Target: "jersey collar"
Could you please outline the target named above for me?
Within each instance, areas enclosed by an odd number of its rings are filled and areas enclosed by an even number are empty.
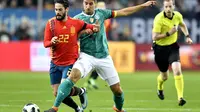
[[[96,10],[93,11],[95,12],[91,15],[86,14],[83,10],[82,13],[84,16],[90,17],[93,17],[95,15],[96,11]]]
[[[175,14],[174,11],[172,17],[171,18],[167,17],[167,16],[165,12],[162,13],[164,13],[164,17],[169,19],[172,20]]]

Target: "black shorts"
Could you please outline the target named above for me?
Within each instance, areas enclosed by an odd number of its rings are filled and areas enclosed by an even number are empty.
[[[153,47],[153,48],[155,56],[155,63],[156,63],[158,67],[161,72],[166,72],[168,69],[169,65],[170,65],[174,62],[180,61],[179,48],[179,47],[178,43],[176,43],[166,46],[162,46],[156,45],[154,42]]]

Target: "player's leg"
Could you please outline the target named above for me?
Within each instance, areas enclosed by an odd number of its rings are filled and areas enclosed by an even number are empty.
[[[75,110],[75,112],[79,112],[81,109],[70,96],[75,96],[84,94],[85,90],[81,88],[74,86],[71,90],[70,95],[63,100],[62,102]],[[68,65],[70,66],[62,66],[58,68],[62,71],[62,78],[61,83],[67,78],[71,71],[73,65]],[[86,98],[85,100],[87,100]]]
[[[173,72],[175,81],[175,85],[177,92],[178,100],[179,102],[179,106],[183,106],[186,102],[184,98],[183,100],[183,96],[184,84],[183,77],[181,69],[181,66],[179,52],[179,47],[175,46],[173,46],[172,45],[173,49],[170,54],[169,61],[171,64],[171,65]]]
[[[118,75],[118,74],[115,68],[112,60],[110,56],[106,57],[108,58],[103,59],[99,59],[99,61],[95,64],[96,70],[99,76],[106,81],[109,85],[113,93],[113,99],[115,103],[115,105],[113,109],[117,112],[125,112],[125,110],[123,110],[124,98],[124,94],[120,86],[120,81]]]
[[[93,68],[91,64],[91,57],[87,57],[90,56],[83,53],[80,53],[80,57],[79,58],[74,65],[72,70],[70,74],[67,79],[63,81],[60,85],[58,89],[58,91],[56,99],[52,108],[53,108],[53,110],[57,111],[59,106],[60,106],[61,102],[69,95],[72,88],[77,81],[82,77],[86,76],[92,69]],[[81,106],[85,109],[87,106],[87,102]],[[50,111],[45,111],[48,112]],[[49,110],[51,110],[50,108]]]
[[[164,100],[165,96],[164,98],[164,83],[168,78],[169,72],[168,71],[166,72],[160,72],[160,73],[157,77],[157,93],[158,97],[162,100]]]
[[[61,81],[62,78],[62,81],[65,77],[66,79],[66,76],[68,69],[72,67],[73,66],[62,67],[64,66],[58,66],[54,64],[53,63],[52,61],[51,63],[50,70],[50,74],[51,84],[53,89],[53,93],[56,98],[57,94],[58,87]],[[63,101],[63,103],[74,109],[74,110],[78,112],[80,110],[80,106],[79,108],[78,106],[70,97],[66,97]],[[73,93],[75,93],[74,91]],[[72,94],[72,91],[71,92]]]
[[[168,48],[161,46],[156,45],[154,44],[153,48],[155,57],[154,58],[156,64],[160,72],[160,73],[157,77],[157,93],[158,97],[162,100],[164,100],[164,83],[168,78],[169,73],[168,72],[169,63],[168,60],[169,56],[169,52]]]
[[[159,98],[159,99],[164,100],[165,96],[164,98],[164,82],[168,79],[169,73],[168,69],[169,65],[167,61],[164,61],[164,59],[162,60],[158,60],[160,59],[155,58],[156,61],[155,61],[157,65],[158,69],[159,67],[160,73],[157,77],[157,94]]]

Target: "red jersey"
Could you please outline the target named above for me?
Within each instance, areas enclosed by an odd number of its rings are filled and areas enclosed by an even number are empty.
[[[93,29],[93,26],[85,23],[84,21],[76,19],[74,19],[68,16],[67,20],[65,22],[61,21],[58,21],[55,17],[49,20],[46,25],[45,29],[44,42],[44,47],[51,47],[51,55],[53,63],[57,65],[64,66],[70,65],[75,63],[75,62],[78,57],[78,42],[77,44],[78,37],[78,33],[83,29],[84,29],[88,28]],[[51,41],[52,37],[54,37],[54,36],[58,37],[59,42],[55,44],[52,44]]]

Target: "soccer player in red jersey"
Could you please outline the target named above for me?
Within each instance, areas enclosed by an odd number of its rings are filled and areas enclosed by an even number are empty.
[[[99,28],[99,24],[90,25],[92,24],[86,24],[84,21],[71,18],[71,17],[67,16],[69,8],[69,4],[67,0],[55,0],[55,9],[56,17],[50,19],[47,23],[45,29],[44,43],[44,47],[47,48],[49,47],[51,49],[51,53],[52,59],[50,66],[50,75],[51,85],[53,89],[53,93],[55,97],[57,94],[57,90],[59,85],[63,80],[67,78],[73,65],[77,59],[78,57],[78,46],[77,42],[78,38],[78,33],[86,28],[85,33],[89,33],[98,32]],[[79,88],[74,86],[71,91],[71,92],[70,96],[74,96],[79,95],[82,106],[83,107],[81,108],[75,103],[71,97],[66,97],[62,102],[71,107],[76,111],[74,112],[83,112],[82,108],[85,108],[86,108],[87,104],[86,89],[84,88]]]

